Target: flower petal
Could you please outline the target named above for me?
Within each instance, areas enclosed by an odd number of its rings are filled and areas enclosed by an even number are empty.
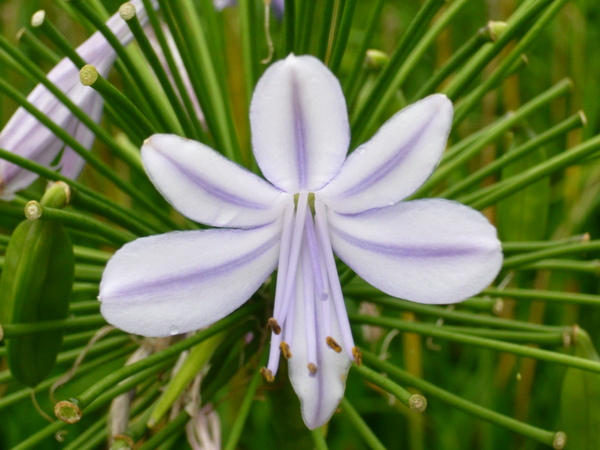
[[[292,54],[285,59],[272,65],[258,82],[252,100],[250,115],[254,155],[265,177],[276,186],[289,193],[319,190],[333,178],[343,164],[349,143],[349,127],[345,100],[339,83],[333,74],[316,58],[309,56],[296,57]]]
[[[458,302],[478,293],[492,282],[500,270],[502,263],[501,245],[497,238],[495,229],[482,214],[461,204],[441,199],[427,199],[402,203],[352,216],[329,213],[332,246],[337,255],[360,276],[374,286],[390,295],[421,303],[442,304]]]
[[[321,198],[337,212],[348,214],[359,213],[372,208],[387,206],[398,202],[413,193],[431,174],[438,163],[445,148],[452,121],[453,112],[451,102],[443,94],[432,95],[405,108],[388,120],[370,140],[356,149],[348,158],[337,176],[320,193]]]
[[[296,393],[300,399],[303,419],[308,429],[314,429],[321,426],[329,420],[338,406],[344,395],[346,380],[351,361],[346,352],[338,353],[327,345],[324,318],[330,318],[332,337],[338,342],[343,342],[334,304],[331,300],[323,301],[316,294],[314,285],[306,286],[302,282],[303,278],[302,269],[299,269],[297,296],[293,318],[293,338],[290,346],[292,355],[288,362],[290,380]],[[314,323],[311,327],[307,322],[304,310],[306,306],[305,289],[311,289],[314,308]],[[316,345],[316,373],[311,374],[307,366],[313,362],[310,358],[307,343]],[[331,314],[327,314],[324,308],[332,308]],[[315,336],[307,335],[314,329]]]
[[[177,232],[141,238],[122,247],[108,263],[104,272],[100,287],[101,312],[108,322],[125,331],[146,336],[164,336],[192,331],[207,326],[224,317],[243,304],[260,286],[275,268],[278,256],[281,222],[275,222],[263,227],[246,230],[224,230],[218,229]]]
[[[261,178],[229,160],[210,148],[200,143],[174,135],[158,134],[148,139],[142,148],[142,159],[149,177],[164,197],[179,211],[187,217],[198,222],[219,227],[253,227],[272,222],[281,213],[283,204],[286,198],[291,202],[291,197],[274,188]]]

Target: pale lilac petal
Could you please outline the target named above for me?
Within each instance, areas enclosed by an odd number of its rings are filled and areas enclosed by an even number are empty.
[[[371,140],[357,148],[348,158],[337,176],[320,193],[320,197],[339,213],[359,213],[369,209],[391,205],[405,198],[417,190],[431,174],[438,163],[445,148],[452,121],[453,112],[452,105],[445,95],[435,94],[411,105],[396,114],[384,124]]]
[[[311,56],[296,56],[290,55],[286,59],[273,64],[259,80],[252,99],[250,115],[254,155],[265,177],[280,189],[290,193],[319,190],[333,178],[343,164],[349,143],[349,128],[346,105],[338,80],[319,60]]]
[[[259,177],[229,160],[210,148],[198,142],[173,135],[157,134],[148,139],[142,148],[142,159],[149,177],[162,194],[176,209],[189,218],[204,224],[223,227],[253,227],[270,222],[281,215],[285,201],[292,202],[292,197],[278,190]]]
[[[177,232],[141,238],[122,247],[107,264],[100,286],[101,312],[109,323],[125,331],[146,336],[164,336],[192,331],[209,325],[231,313],[249,299],[276,267],[278,255],[281,223],[276,222],[259,228],[244,230],[231,230],[217,229]]]
[[[327,301],[323,301],[315,296],[314,285],[306,286],[303,282],[303,268],[299,267],[297,296],[293,318],[293,337],[290,347],[292,356],[288,361],[289,374],[292,385],[301,402],[302,416],[306,426],[310,429],[314,429],[324,424],[329,420],[343,398],[347,376],[350,367],[351,361],[345,352],[337,353],[326,344],[326,335],[324,323],[324,318],[329,316],[323,309],[327,307],[335,308]],[[313,324],[309,326],[306,320],[305,289],[313,299],[313,306],[309,309],[314,312]],[[332,337],[338,342],[343,342],[335,312],[331,314],[332,322],[331,327]],[[307,343],[315,345],[316,361],[311,361],[310,353],[307,349]],[[311,374],[307,366],[310,362],[316,364],[317,370],[315,374]],[[314,330],[315,336],[307,335]]]
[[[500,270],[502,262],[501,246],[494,228],[482,214],[461,204],[441,199],[428,199],[401,203],[385,208],[373,210],[357,215],[341,215],[330,211],[328,217],[330,225],[332,246],[337,255],[361,277],[374,286],[390,295],[421,303],[442,304],[458,302],[478,293],[492,282]]]

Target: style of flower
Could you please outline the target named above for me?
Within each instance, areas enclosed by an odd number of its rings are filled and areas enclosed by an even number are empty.
[[[149,177],[166,199],[187,218],[218,228],[177,232],[138,239],[119,250],[107,264],[100,287],[101,312],[109,323],[131,333],[156,337],[204,328],[227,315],[248,300],[277,267],[274,313],[269,322],[272,333],[268,364],[261,372],[269,382],[276,376],[281,353],[288,361],[290,380],[301,401],[304,422],[313,429],[328,421],[343,396],[347,374],[352,361],[360,362],[360,353],[354,344],[333,252],[362,278],[389,295],[423,303],[444,304],[460,301],[479,292],[495,278],[503,260],[495,229],[478,211],[448,200],[432,199],[402,202],[427,179],[439,161],[446,144],[453,113],[451,102],[444,95],[433,95],[405,108],[390,119],[375,135],[346,158],[349,142],[349,127],[345,101],[337,78],[315,57],[292,55],[272,65],[258,82],[252,101],[250,115],[254,156],[267,181],[238,166],[203,144],[171,135],[153,135],[142,148],[142,158]]]
[[[33,116],[20,106],[0,133],[0,148],[8,150],[48,167],[60,156],[57,166],[62,174],[70,178],[77,178],[86,163],[79,155],[70,148],[65,148],[65,144]],[[79,76],[79,70],[69,58],[64,58],[47,74],[47,78],[63,92],[79,107],[96,122],[100,122],[104,103],[103,98],[94,90],[81,84]],[[42,84],[38,84],[26,99],[77,140],[85,148],[90,149],[94,141],[94,134],[78,120],[70,110],[63,104]],[[117,56],[112,47],[100,32],[96,32],[76,49],[83,60],[96,67],[100,74],[107,76]],[[12,200],[17,192],[27,187],[37,178],[36,174],[4,160],[0,160],[0,199]],[[107,21],[107,25],[124,46],[130,43],[133,37],[126,22],[117,13]],[[144,23],[147,19],[141,0],[133,0],[132,2],[136,6],[140,20]]]

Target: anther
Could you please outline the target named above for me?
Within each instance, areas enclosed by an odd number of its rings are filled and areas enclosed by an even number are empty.
[[[279,335],[281,332],[281,326],[280,326],[275,318],[269,318],[267,324],[267,328],[272,330],[276,335]]]
[[[362,354],[360,350],[356,347],[353,347],[352,350],[352,354],[354,358],[355,363],[358,365],[362,365]]]
[[[288,344],[284,341],[283,340],[280,344],[280,349],[284,357],[289,360],[292,356],[292,353]]]
[[[342,350],[341,346],[340,346],[335,339],[330,336],[329,336],[326,338],[326,342],[329,347],[333,349],[336,353],[340,353]]]
[[[311,363],[310,362],[307,366],[311,375],[315,375],[317,372],[317,366],[315,364]]]
[[[274,381],[274,377],[272,373],[272,371],[265,367],[260,368],[260,372],[263,376],[267,382],[271,383]]]

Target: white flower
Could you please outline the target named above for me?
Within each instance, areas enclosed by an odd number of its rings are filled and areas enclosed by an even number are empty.
[[[301,401],[304,421],[312,429],[328,421],[342,398],[350,362],[361,357],[353,341],[334,259],[334,253],[366,281],[392,296],[429,304],[455,303],[477,293],[495,278],[503,260],[495,229],[479,212],[449,200],[433,199],[402,202],[429,177],[443,154],[452,119],[452,105],[444,95],[431,95],[394,115],[373,137],[346,158],[349,142],[349,127],[345,101],[338,81],[320,61],[310,56],[291,56],[270,66],[258,83],[252,101],[250,114],[255,158],[268,182],[237,165],[203,144],[171,135],[153,135],[142,148],[143,163],[153,183],[176,209],[192,220],[220,228],[172,233],[138,239],[119,250],[107,265],[100,287],[101,312],[110,324],[132,333],[155,337],[186,332],[208,326],[241,306],[278,267],[273,318],[269,320],[273,332],[268,366],[262,372],[269,381],[276,375],[281,352],[288,360],[290,379]]]

